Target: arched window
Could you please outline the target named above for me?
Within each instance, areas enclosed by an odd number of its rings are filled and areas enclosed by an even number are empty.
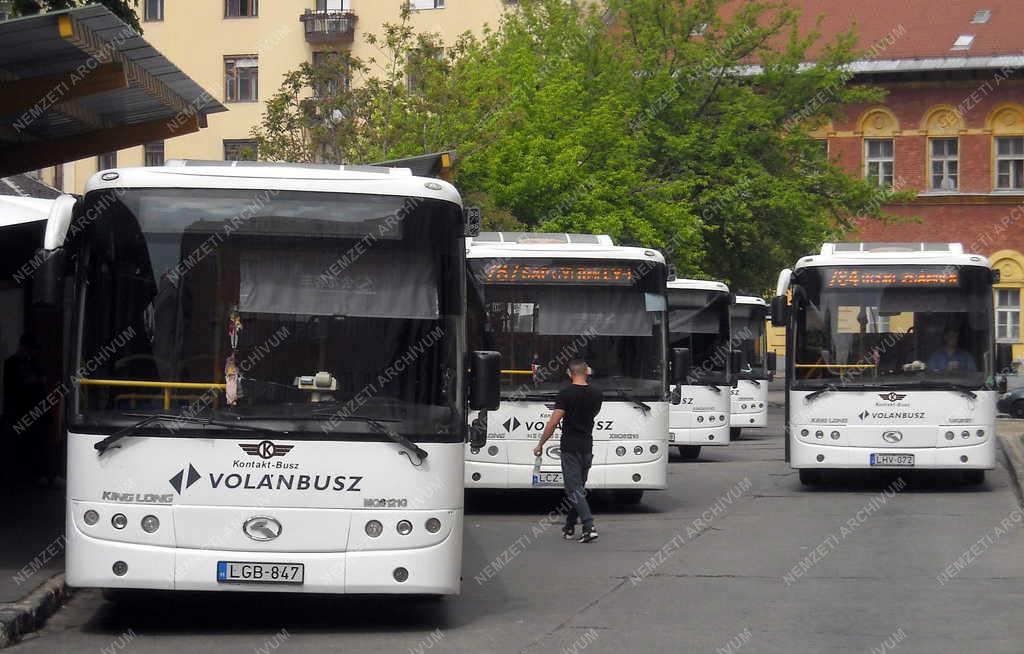
[[[864,177],[882,187],[892,188],[894,181],[895,142],[894,138],[899,132],[899,124],[894,114],[886,108],[876,108],[866,111],[859,123],[859,131],[863,138]]]
[[[996,107],[988,117],[987,125],[993,136],[994,180],[994,190],[1024,192],[1024,111],[1019,104],[1005,103]]]
[[[928,156],[926,178],[929,192],[956,192],[960,189],[959,146],[959,135],[964,129],[963,117],[952,106],[942,105],[929,110],[922,121],[923,132],[927,135],[927,150]]]

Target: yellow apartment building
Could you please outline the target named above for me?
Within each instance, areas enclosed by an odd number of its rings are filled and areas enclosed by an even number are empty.
[[[413,6],[411,22],[416,31],[439,34],[446,45],[468,30],[479,35],[486,24],[496,28],[505,9],[516,4],[505,0],[140,0],[138,9],[146,40],[230,110],[210,116],[208,128],[172,139],[64,164],[42,171],[45,180],[63,191],[81,193],[88,178],[100,169],[118,166],[158,165],[168,159],[186,158],[211,160],[236,159],[252,147],[251,129],[259,122],[267,100],[276,92],[284,75],[320,52],[346,50],[364,61],[382,53],[365,39],[367,33],[381,34],[384,22],[398,22],[403,3]]]

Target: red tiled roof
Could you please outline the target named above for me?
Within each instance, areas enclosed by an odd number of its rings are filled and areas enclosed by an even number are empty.
[[[791,0],[791,5],[801,10],[801,35],[810,32],[819,16],[823,17],[820,43],[832,42],[836,35],[853,25],[859,38],[858,49],[867,50],[877,43],[892,44],[883,48],[879,45],[872,59],[908,59],[932,57],[971,57],[1001,55],[1024,55],[1024,31],[1022,21],[1023,0]],[[960,35],[971,35],[975,38],[969,50],[952,50],[953,43]],[[984,9],[992,11],[987,23],[977,24],[971,22],[976,12]]]

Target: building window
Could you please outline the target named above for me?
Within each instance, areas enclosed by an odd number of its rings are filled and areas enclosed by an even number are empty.
[[[255,141],[251,139],[227,139],[223,141],[224,153],[224,160],[229,161],[255,161],[257,158],[257,145]]]
[[[228,102],[254,102],[258,100],[258,57],[253,55],[225,57],[225,97]]]
[[[225,0],[225,17],[254,17],[258,16],[258,0]]]
[[[865,177],[879,186],[889,188],[893,187],[894,153],[894,144],[892,139],[865,139],[864,143],[865,153]]]
[[[98,170],[103,170],[115,168],[117,167],[117,151],[100,154],[97,158],[97,162]]]
[[[339,70],[339,75],[337,79],[329,79],[326,84],[321,88],[316,89],[317,95],[324,97],[328,97],[336,95],[340,90],[349,91],[351,87],[351,77],[347,74],[342,74]],[[340,63],[341,54],[333,51],[319,51],[313,53],[313,67],[318,70],[322,67],[331,65],[341,69],[336,64]],[[347,64],[344,70],[348,70]]]
[[[931,168],[930,189],[934,191],[956,191],[958,187],[958,138],[930,138]]]
[[[996,335],[997,341],[1015,343],[1020,341],[1020,324],[1021,294],[1020,289],[1013,288],[1011,289],[996,289]]]
[[[151,166],[163,166],[165,161],[165,142],[162,140],[144,144],[144,165],[148,167]]]
[[[997,151],[996,190],[1024,190],[1024,137],[996,137]]]
[[[410,9],[411,8],[415,10],[426,9],[439,9],[444,8],[445,5],[444,0],[409,0]]]
[[[316,7],[317,11],[325,12],[328,11],[349,11],[350,9],[346,0],[316,0]]]
[[[144,0],[143,19],[148,22],[155,21],[164,21],[164,0]]]

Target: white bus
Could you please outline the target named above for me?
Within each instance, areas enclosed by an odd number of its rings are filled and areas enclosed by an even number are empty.
[[[73,273],[72,373],[66,385],[68,448],[66,579],[69,586],[124,589],[453,594],[460,589],[463,517],[463,452],[469,408],[496,408],[498,353],[467,353],[465,302],[465,239],[467,227],[458,192],[449,184],[400,169],[175,161],[169,166],[101,171],[88,181],[83,200],[50,219],[46,236],[46,263],[35,280],[52,302],[60,296],[61,262]]]
[[[648,249],[615,246],[608,236],[564,234],[485,233],[473,239],[468,253],[470,291],[482,307],[483,329],[472,328],[472,334],[484,334],[484,342],[473,345],[499,351],[502,357],[501,408],[490,416],[487,448],[467,447],[466,488],[517,488],[562,487],[558,441],[547,445],[538,471],[532,452],[553,409],[556,392],[567,383],[566,364],[573,358],[585,358],[592,368],[592,383],[604,392],[604,402],[594,427],[594,459],[587,483],[590,489],[612,489],[618,502],[639,503],[645,489],[662,489],[666,487],[668,414],[665,363],[665,264],[661,253]]]
[[[761,428],[767,425],[768,382],[774,379],[776,353],[768,351],[767,343],[766,322],[768,318],[768,304],[763,298],[751,296],[736,296],[736,302],[731,308],[731,329],[732,347],[742,352],[740,366],[734,375],[736,381],[731,391],[730,439],[737,440],[744,428]]]
[[[981,483],[995,462],[995,378],[992,285],[997,276],[983,256],[964,253],[960,244],[826,243],[818,256],[802,257],[793,269],[781,271],[772,305],[772,323],[787,326],[787,436],[786,457],[804,484],[819,484],[828,468],[958,470],[968,483]]]
[[[730,335],[730,308],[735,299],[726,284],[715,281],[677,279],[668,282],[669,326],[669,344],[672,349],[688,349],[690,361],[688,380],[675,386],[674,392],[681,400],[671,406],[669,442],[677,446],[684,459],[697,459],[703,446],[724,446],[730,443],[730,393],[732,382],[730,368],[734,367]]]

